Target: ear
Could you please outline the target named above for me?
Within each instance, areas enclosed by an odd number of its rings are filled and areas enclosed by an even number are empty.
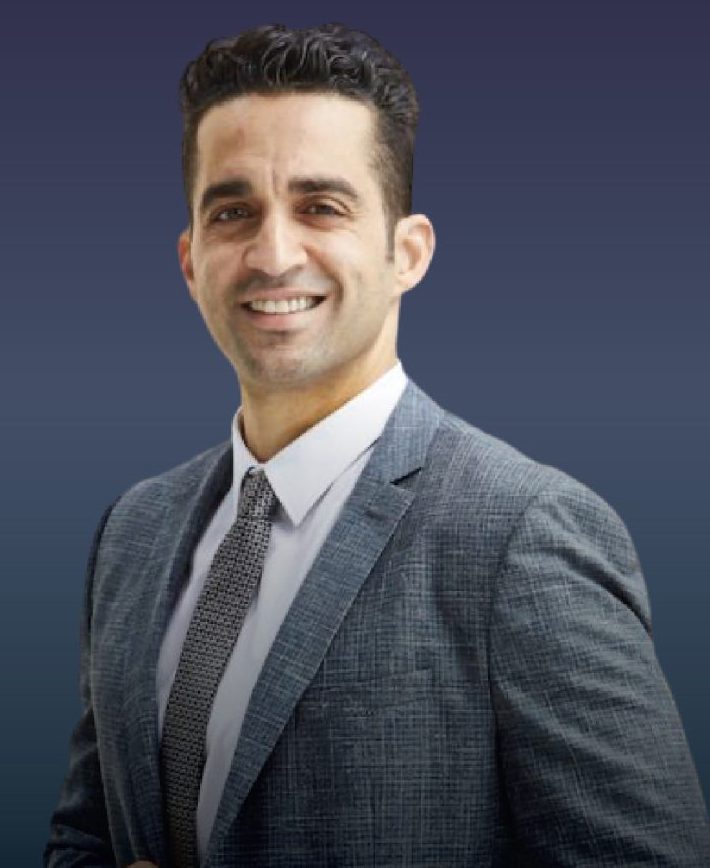
[[[191,252],[191,237],[189,229],[187,228],[180,233],[177,244],[177,249],[180,268],[187,285],[193,301],[196,301],[194,274]]]
[[[398,290],[400,295],[417,285],[422,279],[426,273],[434,253],[436,242],[434,229],[430,220],[424,214],[413,214],[401,219],[398,223],[395,232],[395,273]]]

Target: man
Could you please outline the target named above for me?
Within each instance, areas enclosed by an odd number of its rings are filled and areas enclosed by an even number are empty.
[[[183,161],[190,220],[177,245],[182,273],[210,332],[237,374],[242,398],[229,441],[125,492],[101,517],[89,558],[81,663],[83,714],[73,736],[71,762],[44,856],[47,865],[362,866],[710,864],[710,837],[705,809],[677,711],[653,651],[646,590],[633,545],[617,514],[586,487],[445,412],[407,379],[395,353],[400,297],[423,279],[435,249],[434,228],[424,215],[410,213],[416,97],[407,73],[374,39],[337,25],[298,31],[268,26],[208,47],[182,77]]]

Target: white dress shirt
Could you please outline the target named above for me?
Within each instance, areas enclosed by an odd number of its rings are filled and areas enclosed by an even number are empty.
[[[156,679],[160,733],[163,725],[167,702],[189,623],[218,545],[236,518],[238,497],[244,475],[251,466],[263,469],[280,503],[272,524],[270,539],[258,592],[250,607],[216,693],[206,733],[206,759],[197,810],[197,842],[200,861],[204,860],[210,835],[252,691],[284,617],[371,454],[374,445],[408,382],[399,360],[384,375],[330,415],[320,421],[261,465],[245,446],[240,429],[241,406],[232,420],[233,483],[206,529],[193,554],[190,576],[172,615],[161,646]]]

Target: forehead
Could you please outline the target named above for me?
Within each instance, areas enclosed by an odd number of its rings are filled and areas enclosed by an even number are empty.
[[[289,175],[319,174],[325,171],[337,171],[362,186],[373,182],[370,164],[373,142],[374,110],[367,105],[341,95],[319,94],[281,94],[271,95],[249,94],[233,98],[208,110],[199,124],[197,135],[197,190],[226,174],[270,172],[273,177],[286,182]]]

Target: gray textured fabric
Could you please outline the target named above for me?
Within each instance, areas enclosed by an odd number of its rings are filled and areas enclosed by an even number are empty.
[[[710,834],[704,802],[676,708],[654,652],[646,587],[633,544],[614,509],[582,484],[445,412],[410,382],[284,621],[252,694],[210,841],[204,868],[354,866],[571,866],[709,866]],[[44,859],[49,866],[125,866],[142,857],[168,867],[161,811],[155,670],[160,641],[201,533],[231,481],[231,444],[226,442],[157,477],[140,482],[111,505],[99,524],[89,558],[82,637],[81,684],[83,712],[73,735],[69,770],[52,822]]]
[[[193,868],[196,860],[196,811],[204,762],[205,735],[214,696],[261,577],[270,535],[272,512],[276,499],[265,473],[259,471],[246,474],[239,500],[237,517],[218,547],[187,632],[166,710],[161,743],[161,767],[167,830],[173,865],[177,868]]]

